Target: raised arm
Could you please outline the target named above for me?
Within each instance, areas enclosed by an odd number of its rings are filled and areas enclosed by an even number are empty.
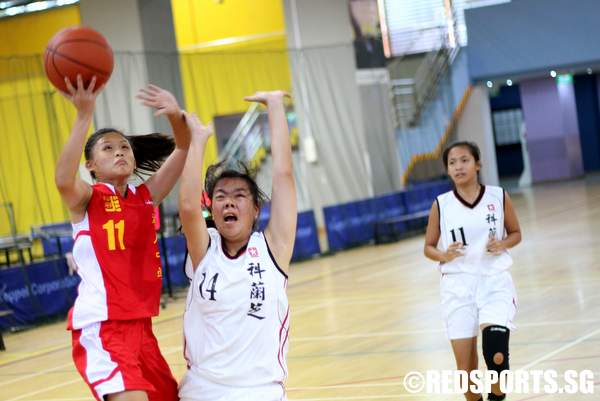
[[[244,98],[248,101],[255,101],[267,105],[271,139],[271,151],[273,164],[272,177],[271,216],[265,234],[267,240],[274,257],[280,268],[287,272],[292,255],[296,230],[297,217],[296,194],[292,163],[292,156],[290,138],[284,104],[284,97],[288,95],[282,91],[258,92],[254,95]]]
[[[150,191],[154,204],[157,205],[165,198],[172,189],[181,174],[185,161],[191,138],[189,129],[183,117],[183,113],[179,106],[177,101],[173,95],[168,91],[154,85],[149,85],[145,88],[141,89],[137,96],[145,105],[156,109],[154,116],[159,116],[164,114],[168,119],[173,130],[175,145],[175,149],[155,174],[146,181],[146,185]]]
[[[85,214],[86,208],[92,193],[92,187],[78,176],[78,171],[81,158],[85,145],[87,133],[91,125],[96,98],[103,88],[95,89],[96,77],[93,78],[88,88],[84,88],[81,76],[78,75],[75,89],[67,77],[65,80],[69,93],[66,97],[71,101],[77,110],[77,116],[69,137],[58,159],[55,172],[55,184],[70,213],[71,222],[78,222],[82,220]]]
[[[202,170],[205,149],[207,141],[211,134],[210,128],[202,125],[195,114],[184,113],[185,119],[191,132],[191,142],[182,172],[179,193],[179,214],[185,236],[190,257],[195,270],[205,255],[209,244],[209,237],[206,224],[202,212],[202,206],[201,202],[203,189]]]

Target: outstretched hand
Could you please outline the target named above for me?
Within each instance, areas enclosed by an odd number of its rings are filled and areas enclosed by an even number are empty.
[[[176,99],[172,93],[155,85],[150,84],[140,90],[135,97],[141,100],[144,105],[154,108],[156,110],[153,116],[159,116],[164,114],[168,116],[177,114],[181,111],[179,105]]]
[[[96,75],[92,78],[90,83],[87,88],[84,87],[83,80],[79,73],[77,76],[77,88],[74,87],[68,77],[64,78],[68,93],[64,94],[74,105],[80,114],[92,114],[95,106],[95,102],[97,97],[104,87],[104,85],[95,90],[96,80]]]
[[[213,130],[211,125],[203,125],[198,117],[195,113],[189,113],[184,111],[183,114],[186,123],[192,135],[192,137],[201,139],[206,140],[213,134]]]
[[[274,91],[258,91],[253,95],[244,97],[245,101],[253,102],[257,102],[266,105],[269,101],[276,100],[282,100],[285,98],[290,98],[291,96],[287,92],[279,90]]]

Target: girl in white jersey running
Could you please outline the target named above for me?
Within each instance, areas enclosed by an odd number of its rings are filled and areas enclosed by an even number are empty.
[[[522,240],[518,220],[510,198],[503,188],[483,185],[479,182],[479,172],[481,168],[480,153],[476,144],[469,142],[457,142],[443,152],[443,161],[455,189],[437,197],[431,208],[426,234],[424,254],[430,259],[440,262],[442,307],[448,335],[452,346],[458,369],[470,372],[478,368],[477,343],[478,331],[482,330],[482,345],[484,358],[488,369],[498,372],[509,369],[509,333],[513,326],[512,321],[516,312],[516,294],[509,269],[513,261],[507,251]],[[495,384],[487,400],[503,400],[505,396]],[[468,391],[465,395],[467,401],[482,401],[482,395]]]
[[[203,189],[201,169],[206,142],[211,133],[208,128],[200,124],[195,116],[188,115],[187,120],[192,132],[192,140],[181,180],[179,206],[181,223],[186,237],[191,263],[185,272],[191,280],[184,317],[185,355],[189,368],[180,385],[179,394],[182,401],[274,401],[285,400],[284,380],[287,376],[286,357],[289,326],[289,311],[286,290],[288,269],[293,250],[297,215],[295,186],[292,168],[291,147],[284,105],[285,92],[259,92],[245,99],[267,105],[270,130],[273,167],[272,176],[272,198],[269,222],[264,232],[255,231],[263,195],[247,172],[239,172],[222,165],[212,166],[207,170],[205,188],[211,202],[211,210],[216,228],[207,228],[202,212],[201,203]]]

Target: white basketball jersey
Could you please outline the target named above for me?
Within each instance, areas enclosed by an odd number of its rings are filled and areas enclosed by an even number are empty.
[[[487,243],[491,237],[501,240],[505,237],[504,218],[504,191],[501,187],[489,186],[483,186],[478,198],[472,205],[463,200],[457,192],[451,191],[438,196],[436,200],[439,208],[440,224],[440,240],[438,246],[445,251],[454,242],[461,242],[465,246],[463,255],[448,263],[440,263],[439,267],[442,273],[450,273],[461,272],[485,275],[492,275],[508,269],[512,264],[512,259],[508,252],[504,251],[501,255],[495,256],[487,252]]]
[[[233,260],[222,251],[221,236],[215,228],[209,228],[210,245],[206,255],[193,273],[190,265],[185,272],[192,280],[188,293],[184,317],[185,355],[191,370],[189,374],[196,375],[215,383],[234,386],[255,386],[283,382],[287,376],[286,359],[290,318],[286,291],[287,277],[274,261],[262,232],[253,232],[245,252]]]

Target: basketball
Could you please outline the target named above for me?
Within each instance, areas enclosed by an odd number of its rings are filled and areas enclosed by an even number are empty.
[[[44,64],[47,77],[56,88],[65,93],[69,93],[63,77],[68,77],[72,84],[76,86],[77,74],[81,75],[86,89],[94,75],[97,79],[96,89],[107,82],[111,75],[114,64],[112,49],[107,41],[101,34],[90,28],[77,26],[64,29],[60,31],[49,41],[45,51]]]

